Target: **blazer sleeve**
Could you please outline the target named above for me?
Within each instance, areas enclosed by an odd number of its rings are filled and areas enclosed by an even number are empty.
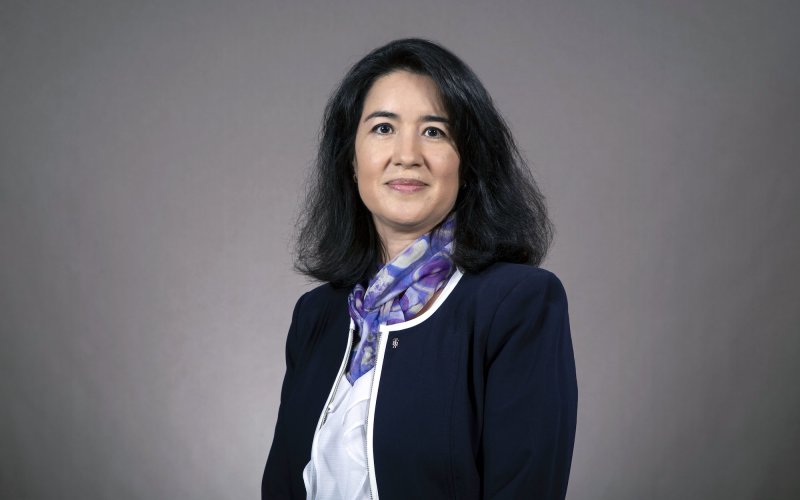
[[[280,405],[273,440],[264,471],[261,485],[262,499],[292,498],[292,479],[288,457],[289,451],[286,436],[286,428],[291,424],[286,413],[285,401],[291,389],[293,376],[298,352],[298,341],[297,336],[298,320],[304,295],[300,297],[295,306],[286,342],[285,353],[286,370],[282,385],[280,399]]]
[[[487,346],[484,424],[482,437],[483,497],[494,499],[516,498],[563,499],[566,494],[575,435],[577,406],[577,385],[566,298],[562,284],[554,274],[547,272],[536,274],[517,283],[500,302],[491,324]]]

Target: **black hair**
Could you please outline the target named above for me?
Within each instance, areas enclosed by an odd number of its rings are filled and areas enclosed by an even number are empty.
[[[393,41],[369,53],[352,67],[330,97],[324,113],[315,167],[309,180],[305,205],[299,219],[295,267],[303,274],[338,287],[350,287],[371,277],[382,263],[383,249],[370,213],[360,198],[352,169],[356,132],[367,92],[378,78],[394,71],[403,70],[430,77],[436,84],[451,125],[451,133],[460,156],[459,179],[462,184],[455,205],[456,218],[454,263],[466,273],[477,273],[493,263],[501,261],[538,265],[545,255],[552,239],[552,226],[548,218],[544,200],[504,120],[496,109],[488,93],[472,70],[456,56],[439,45],[427,40],[410,38]]]

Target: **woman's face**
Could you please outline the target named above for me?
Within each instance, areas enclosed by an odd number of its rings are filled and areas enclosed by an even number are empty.
[[[429,231],[445,218],[454,207],[459,187],[459,157],[450,133],[451,129],[435,83],[430,77],[403,71],[395,71],[377,79],[366,96],[355,139],[355,156],[353,164],[361,199],[371,213],[378,232],[385,244],[388,237],[417,237]]]

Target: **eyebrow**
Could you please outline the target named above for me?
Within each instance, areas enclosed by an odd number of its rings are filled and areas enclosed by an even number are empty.
[[[381,117],[393,119],[399,119],[399,115],[395,113],[387,111],[380,111],[380,110],[371,113],[365,117],[364,122],[376,117]],[[424,122],[438,122],[448,124],[450,123],[448,119],[444,117],[437,115],[422,115],[419,121]]]

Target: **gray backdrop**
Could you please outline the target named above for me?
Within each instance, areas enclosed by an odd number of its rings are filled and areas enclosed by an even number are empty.
[[[436,39],[464,58],[478,73],[504,113],[549,199],[558,237],[544,266],[560,275],[568,292],[580,387],[579,420],[569,499],[800,499],[800,381],[799,228],[800,106],[800,2],[666,1],[404,2],[104,1],[41,2],[4,0],[0,8],[0,497],[7,499],[73,498],[180,499],[256,498],[273,430],[284,363],[283,346],[294,300],[312,285],[291,271],[291,239],[306,170],[314,156],[315,138],[326,97],[348,67],[369,50],[394,38],[414,35]]]

